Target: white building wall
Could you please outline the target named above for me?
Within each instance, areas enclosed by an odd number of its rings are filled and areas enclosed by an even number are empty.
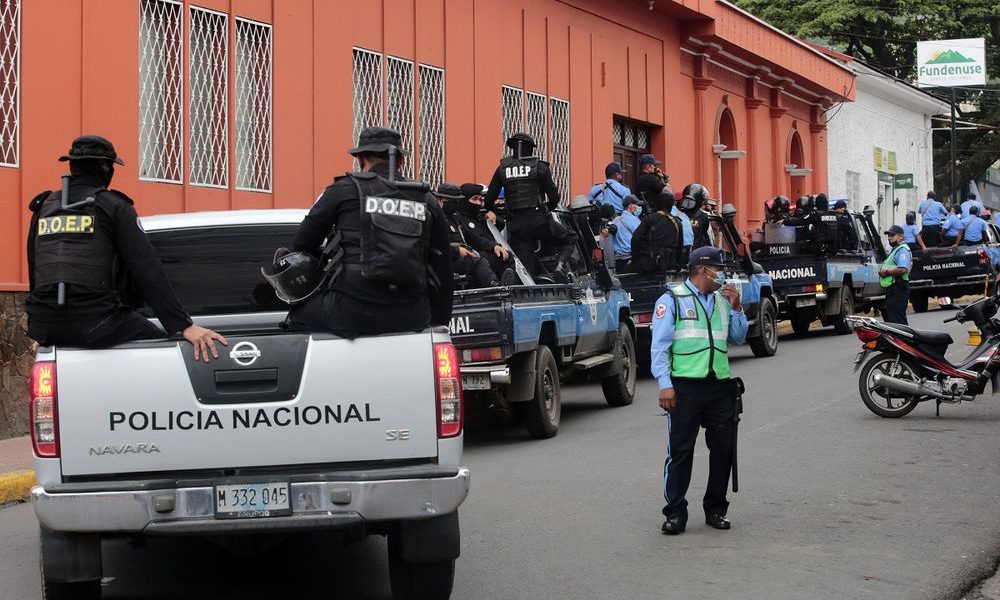
[[[937,110],[930,108],[919,109],[905,103],[898,103],[891,99],[896,86],[906,95],[921,94],[911,88],[865,72],[858,72],[856,101],[835,107],[828,112],[828,155],[829,195],[830,199],[849,198],[851,207],[857,209],[869,204],[876,209],[875,221],[881,231],[893,223],[903,224],[906,211],[913,210],[931,187],[933,180],[933,168],[930,114],[937,114]],[[878,203],[879,187],[874,158],[874,147],[896,152],[896,172],[914,174],[914,189],[890,190],[888,196]],[[856,173],[857,187],[856,198],[849,179],[848,172]],[[928,98],[932,106],[934,101]],[[895,199],[899,204],[893,205]]]

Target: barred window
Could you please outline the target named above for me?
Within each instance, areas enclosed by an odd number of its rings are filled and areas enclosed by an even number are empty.
[[[353,53],[353,138],[356,144],[361,131],[368,127],[382,125],[383,97],[382,58],[381,54],[358,48],[354,48]]]
[[[386,99],[386,122],[388,127],[400,133],[402,144],[405,150],[412,151],[413,147],[414,117],[414,64],[410,61],[389,56],[387,60]],[[411,160],[405,160],[399,170],[403,176],[413,177],[413,166]]]
[[[860,197],[860,173],[849,170],[846,173],[846,190],[848,200],[858,201]]]
[[[570,163],[570,107],[568,101],[550,97],[549,101],[550,113],[550,137],[549,141],[550,157],[553,178],[559,189],[561,198],[565,201],[569,199]]]
[[[190,184],[217,187],[228,187],[228,15],[192,6],[190,14],[190,179]]]
[[[139,177],[143,180],[182,183],[183,125],[183,49],[182,4],[174,0],[140,0],[139,53]]]
[[[236,73],[235,80],[235,164],[235,185],[237,189],[252,191],[270,191],[272,186],[272,27],[268,25],[237,18],[235,54]]]
[[[20,0],[0,0],[0,57],[0,120],[0,165],[14,167],[19,165],[19,87],[20,65]]]
[[[527,93],[526,111],[527,133],[535,140],[536,144],[535,155],[544,160],[548,160],[547,145],[547,100],[545,95],[539,94],[532,92]]]
[[[445,92],[444,69],[421,64],[419,68],[418,108],[419,130],[419,178],[435,187],[444,180],[445,170]]]
[[[521,89],[508,86],[502,86],[502,154],[506,154],[508,150],[506,146],[506,140],[518,132],[524,131],[524,93]]]

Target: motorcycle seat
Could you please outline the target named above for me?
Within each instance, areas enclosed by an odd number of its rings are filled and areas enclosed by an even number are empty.
[[[933,345],[940,345],[945,346],[953,343],[953,339],[949,333],[936,331],[921,330],[917,330],[910,327],[894,323],[891,323],[892,327],[906,332],[912,336],[915,341]]]

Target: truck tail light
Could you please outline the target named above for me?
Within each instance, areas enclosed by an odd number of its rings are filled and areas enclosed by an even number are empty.
[[[33,365],[30,382],[30,423],[35,456],[50,458],[59,457],[58,408],[55,361],[39,361]]]
[[[489,362],[495,362],[503,359],[503,352],[501,347],[487,347],[485,348],[480,348],[466,349],[462,351],[462,364],[468,363]]]
[[[652,313],[638,313],[637,316],[637,320],[639,324],[646,324],[652,322]]]
[[[989,263],[989,256],[987,250],[983,248],[979,248],[977,251],[980,266],[987,266]]]
[[[438,438],[456,437],[462,433],[464,416],[461,381],[458,354],[454,345],[450,343],[439,343],[434,345],[435,365],[435,373],[438,407]]]

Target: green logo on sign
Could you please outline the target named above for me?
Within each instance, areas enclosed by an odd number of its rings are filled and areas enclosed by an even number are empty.
[[[957,51],[949,49],[933,54],[924,64],[919,66],[918,77],[922,77],[976,75],[983,73],[983,66],[979,64],[973,59],[965,56]]]
[[[927,61],[928,65],[934,64],[957,63],[962,63],[975,62],[975,60],[967,57],[956,51],[952,50],[948,50],[932,55],[931,59]]]

